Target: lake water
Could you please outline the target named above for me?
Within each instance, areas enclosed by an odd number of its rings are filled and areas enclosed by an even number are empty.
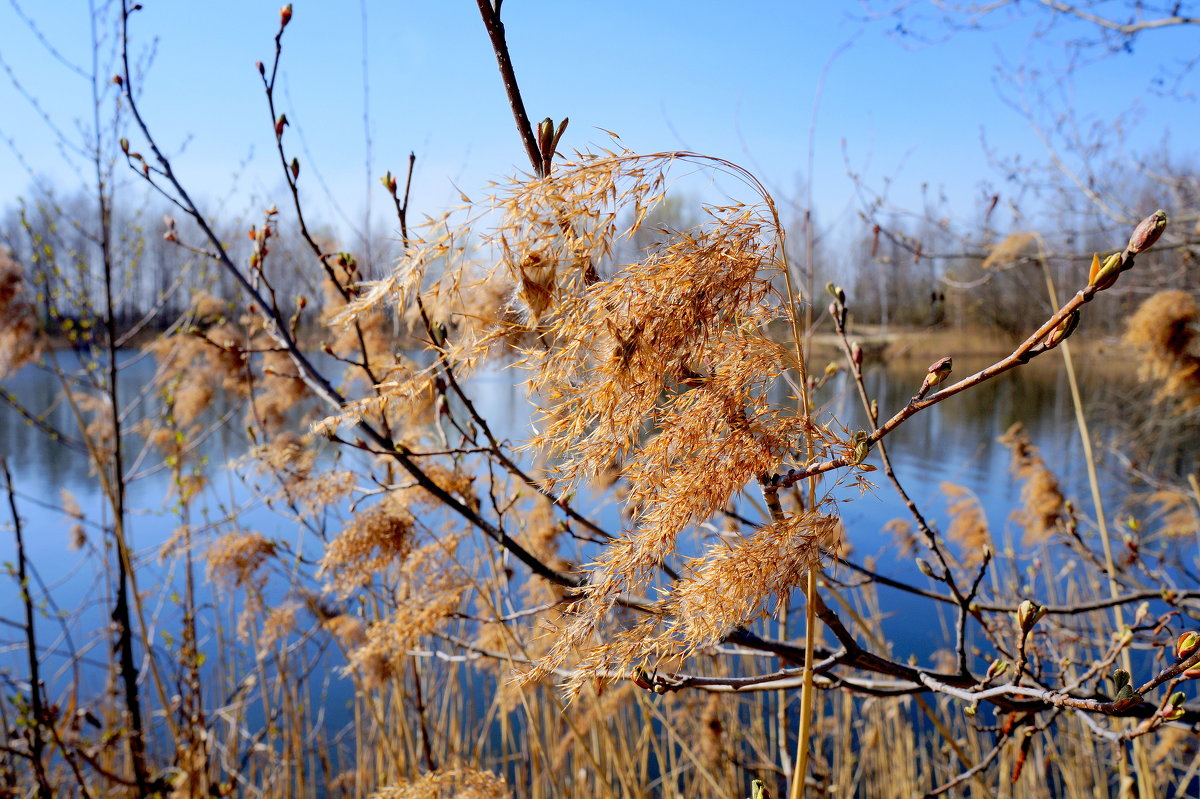
[[[1061,361],[1056,354],[945,402],[913,418],[886,440],[900,479],[929,518],[944,530],[947,506],[939,485],[946,480],[966,487],[982,501],[997,545],[1020,537],[1009,517],[1019,506],[1021,486],[1009,474],[1010,453],[995,440],[1015,422],[1021,422],[1079,508],[1090,515],[1084,460]],[[93,526],[83,549],[70,549],[68,531],[75,522],[61,511],[62,492],[67,490],[89,518],[104,524],[104,500],[84,455],[53,441],[8,407],[0,407],[0,453],[8,459],[24,524],[29,558],[37,573],[34,592],[39,601],[50,599],[39,627],[49,683],[61,685],[72,678],[70,650],[99,665],[107,659],[107,589],[100,567],[104,536]],[[179,613],[168,587],[181,585],[177,559],[159,565],[159,549],[181,522],[172,494],[170,475],[153,452],[139,458],[141,440],[133,434],[128,440],[130,529],[139,564],[140,587],[146,591],[158,632],[177,630]],[[242,413],[237,410],[198,447],[213,469],[212,478],[189,521],[212,537],[231,529],[223,520],[236,511],[239,526],[291,544],[311,560],[320,556],[320,544],[289,519],[265,506],[252,481],[224,465],[236,463],[246,452]],[[883,526],[906,513],[880,471],[875,473],[878,489],[865,496],[839,488],[842,514],[856,561],[875,556],[880,572],[924,584],[911,561],[894,558],[897,547]],[[927,657],[946,640],[943,628],[928,621],[928,605],[904,593],[884,590],[880,596],[890,615],[884,623],[898,656]],[[482,414],[495,422],[498,434],[518,441],[528,429],[528,405],[514,386],[521,375],[505,370],[475,378],[469,388]],[[69,432],[75,429],[69,409],[60,401],[61,382],[47,371],[29,366],[5,382],[15,399],[36,412],[46,411],[45,422]],[[25,672],[19,597],[14,579],[0,580],[1,667],[17,684]],[[905,404],[919,384],[925,370],[919,365],[870,368],[867,383],[885,418]],[[1125,433],[1124,419],[1110,410],[1120,398],[1111,381],[1091,378],[1086,384],[1098,450]],[[150,409],[159,402],[151,382],[154,366],[150,358],[128,353],[120,392],[128,399],[141,393]],[[1105,456],[1101,468],[1110,517],[1120,512],[1130,487],[1123,460]],[[841,376],[833,381],[826,410],[851,429],[863,426],[857,400]],[[0,546],[0,560],[14,562],[15,547],[6,510]],[[64,367],[75,371],[79,361],[63,351],[55,356]],[[619,526],[612,506],[602,512],[610,530]],[[958,374],[981,365],[959,361]],[[124,421],[131,428],[137,414]]]

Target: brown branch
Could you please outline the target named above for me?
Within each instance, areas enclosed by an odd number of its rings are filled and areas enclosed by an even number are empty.
[[[153,137],[136,101],[128,58],[128,0],[123,0],[121,43],[124,96],[134,120],[187,213],[197,224],[214,249],[218,263],[261,310],[267,332],[286,349],[301,377],[319,399],[336,410],[343,410],[349,402],[313,363],[289,334],[284,320],[269,310],[271,306],[242,270],[233,262],[222,242],[191,198]],[[407,447],[392,440],[365,420],[360,420],[354,425],[370,442],[383,449],[426,491],[441,503],[511,553],[536,575],[563,587],[579,587],[582,579],[552,569],[498,527],[485,519],[430,478],[411,456]]]
[[[518,131],[528,158],[536,175],[540,178],[545,176],[546,172],[542,156],[524,104],[516,78],[506,40],[504,27],[500,19],[500,4],[499,0],[492,6],[489,0],[477,0],[478,6],[496,57],[498,66]]]
[[[26,731],[29,741],[31,759],[36,780],[38,796],[47,799],[54,795],[46,774],[44,758],[45,742],[43,735],[43,726],[47,721],[42,699],[42,691],[36,635],[33,601],[31,596],[24,542],[22,521],[18,513],[11,475],[6,458],[0,457],[0,470],[3,474],[10,513],[13,524],[17,553],[17,574],[19,589],[25,616],[23,628],[26,636],[27,661],[30,675],[31,725]]]

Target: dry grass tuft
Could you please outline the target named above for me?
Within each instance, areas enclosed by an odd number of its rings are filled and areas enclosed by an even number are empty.
[[[371,794],[369,799],[508,799],[511,795],[511,790],[503,778],[491,772],[464,767],[441,770],[424,774],[415,779],[381,789]]]
[[[214,541],[207,551],[208,568],[211,579],[227,583],[240,588],[249,585],[260,568],[270,559],[276,555],[276,546],[258,531],[237,531],[226,534]]]
[[[279,485],[277,496],[304,515],[314,515],[344,500],[353,490],[356,480],[355,474],[349,470],[335,469],[323,470],[316,468],[319,451],[316,438],[310,434],[302,436],[290,431],[285,431],[270,438],[263,444],[253,448],[250,453],[259,474],[273,475]]]
[[[783,236],[773,202],[762,186],[730,163],[686,153],[637,154],[607,151],[561,164],[544,180],[515,179],[497,187],[494,196],[428,223],[395,271],[346,306],[337,317],[343,324],[375,314],[384,302],[408,310],[417,296],[439,356],[454,364],[460,380],[485,358],[512,352],[529,375],[529,391],[537,406],[532,447],[544,456],[547,486],[566,493],[603,475],[623,482],[630,530],[606,546],[543,665],[548,671],[579,655],[576,689],[590,670],[598,677],[644,658],[679,655],[684,639],[713,641],[730,627],[756,617],[777,597],[791,590],[834,539],[835,519],[811,512],[777,520],[732,549],[723,545],[690,564],[695,574],[662,602],[663,617],[627,627],[609,645],[596,648],[594,634],[622,595],[646,588],[685,530],[712,517],[758,478],[793,465],[793,449],[808,436],[813,437],[813,457],[836,456],[848,448],[838,433],[809,427],[786,398],[785,374],[796,365],[792,354],[769,334],[770,327],[789,323],[788,304],[775,288],[784,273]],[[638,253],[629,263],[612,263],[618,241],[631,240],[666,194],[669,170],[680,164],[734,176],[758,194],[755,203],[706,207],[700,223]],[[379,387],[379,395],[324,423],[326,429],[429,392],[431,369],[399,372]],[[433,478],[470,504],[474,493],[459,475],[441,475],[431,462]],[[543,549],[551,538],[543,524],[535,535]],[[503,308],[495,307],[502,287],[512,287]]]
[[[1192,410],[1200,406],[1200,343],[1197,339],[1200,310],[1194,297],[1189,292],[1176,290],[1158,292],[1144,301],[1129,320],[1126,328],[1125,341],[1141,350],[1143,356],[1139,376],[1161,383],[1157,400],[1176,400],[1183,411]]]
[[[791,515],[781,522],[760,527],[749,537],[730,543],[724,541],[713,545],[705,555],[688,564],[690,576],[681,580],[666,602],[675,620],[673,632],[682,640],[700,646],[715,644],[731,627],[749,622],[769,611],[762,603],[765,597],[778,604],[786,602],[792,590],[801,585],[809,570],[817,567],[822,553],[836,547],[839,526],[837,517],[816,512]]]
[[[1021,424],[1016,422],[999,440],[1012,451],[1011,470],[1024,483],[1021,497],[1023,508],[1013,513],[1014,517],[1024,530],[1023,542],[1026,547],[1036,546],[1048,540],[1066,515],[1066,501],[1056,476],[1046,465],[1035,446],[1031,443]]]
[[[317,576],[328,577],[331,589],[346,598],[358,589],[369,584],[377,575],[381,575],[393,564],[405,559],[412,552],[415,518],[397,494],[389,494],[379,503],[355,514],[338,535],[326,547]]]
[[[36,359],[40,350],[38,320],[23,270],[7,250],[0,248],[0,377],[4,377]]]
[[[1028,245],[1036,239],[1037,234],[1030,232],[1016,232],[1009,235],[995,245],[981,264],[983,269],[992,269],[1007,266],[1011,264],[1023,255]]]
[[[950,521],[946,534],[947,539],[957,544],[960,552],[959,561],[965,567],[977,566],[982,562],[985,548],[992,546],[992,538],[985,513],[982,504],[974,493],[962,486],[951,482],[942,482],[940,486],[948,501],[948,510]]]
[[[392,591],[392,603],[385,618],[366,624],[361,643],[348,653],[346,672],[356,672],[363,684],[370,688],[380,687],[403,672],[405,662],[419,639],[437,630],[445,621],[459,610],[468,585],[457,557],[458,537],[447,535],[420,546],[407,549],[403,554],[392,550],[382,551],[376,556],[368,541],[359,551],[367,560],[351,560],[350,580],[362,579],[361,563],[385,558],[395,564],[388,575]],[[334,586],[347,579],[339,573],[334,576]]]
[[[1165,489],[1153,493],[1146,497],[1147,502],[1156,506],[1156,511],[1146,523],[1152,523],[1165,537],[1183,537],[1197,535],[1200,531],[1200,515],[1197,511],[1195,499],[1187,492]]]

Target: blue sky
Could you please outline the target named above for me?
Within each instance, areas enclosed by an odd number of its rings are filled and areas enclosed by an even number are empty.
[[[916,205],[922,183],[945,190],[956,208],[969,218],[986,181],[1015,192],[988,163],[981,137],[1001,154],[1041,160],[1045,151],[1021,113],[1001,99],[1020,64],[1049,73],[1063,63],[1061,42],[1088,30],[1064,23],[1031,42],[1036,21],[1019,19],[959,33],[922,48],[894,36],[895,18],[871,19],[859,3],[753,2],[559,2],[507,0],[503,11],[516,69],[531,117],[571,117],[562,150],[607,145],[612,130],[633,150],[691,149],[743,163],[786,197],[810,176],[818,212],[829,225],[852,216],[859,203],[848,169],[879,189],[888,181],[897,205]],[[328,211],[330,201],[314,177],[319,173],[346,217],[359,221],[371,190],[375,217],[388,224],[378,178],[385,170],[402,171],[410,149],[418,156],[412,208],[428,214],[482,191],[487,181],[527,167],[478,10],[470,0],[302,2],[287,30],[277,102],[293,122],[284,141],[302,163],[301,185],[312,202]],[[278,18],[278,2],[148,0],[130,24],[137,54],[154,53],[143,86],[144,114],[184,180],[212,208],[250,212],[285,198],[255,61],[270,61]],[[68,136],[90,123],[89,84],[49,53],[17,15],[21,8],[65,58],[88,70],[92,56],[87,7],[81,0],[20,0],[0,5],[0,54],[10,74],[0,78],[0,208],[28,189],[30,169],[61,187],[79,181],[38,112],[14,87],[13,76]],[[1165,31],[1139,40],[1132,53],[1116,54],[1074,71],[1069,88],[1074,113],[1083,120],[1109,118],[1138,101],[1140,110],[1117,157],[1144,152],[1169,135],[1182,160],[1193,159],[1200,112],[1195,102],[1165,98],[1146,91],[1158,72],[1200,51],[1192,31]],[[364,139],[364,40],[371,149],[369,173]],[[1045,120],[1069,110],[1066,100],[1037,106]],[[810,126],[818,99],[811,177],[808,172]],[[101,70],[111,54],[111,39],[101,47]]]

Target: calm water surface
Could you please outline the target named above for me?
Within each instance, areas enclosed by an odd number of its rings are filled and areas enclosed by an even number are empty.
[[[1009,474],[1009,452],[995,440],[1014,423],[1021,422],[1080,508],[1090,512],[1085,469],[1066,382],[1060,369],[1035,364],[940,404],[912,419],[887,439],[900,479],[931,521],[945,527],[946,503],[939,485],[947,480],[971,490],[984,505],[997,546],[1020,539],[1009,516],[1019,507],[1020,486]],[[61,608],[62,622],[49,618],[38,627],[50,652],[45,658],[53,679],[68,680],[66,652],[73,650],[98,663],[106,659],[107,606],[106,587],[100,568],[104,538],[96,527],[88,528],[89,541],[81,550],[70,549],[68,531],[74,522],[59,509],[65,490],[91,519],[105,524],[104,501],[84,455],[53,441],[6,406],[0,406],[0,449],[12,469],[30,559],[51,599],[45,613],[52,618]],[[234,528],[225,520],[236,512],[239,528],[257,530],[313,560],[320,557],[321,541],[264,504],[250,469],[236,466],[247,450],[241,410],[232,410],[223,424],[197,446],[212,468],[212,480],[186,520],[210,539]],[[171,477],[154,452],[140,455],[142,441],[133,433],[127,442],[131,482],[129,527],[139,562],[138,574],[160,628],[178,630],[179,612],[171,591],[160,589],[181,586],[178,558],[160,562],[160,547],[183,521],[172,497]],[[880,572],[922,584],[911,561],[894,558],[897,547],[883,527],[906,513],[879,470],[874,491],[863,496],[848,487],[835,488],[856,561],[874,557]],[[929,606],[906,594],[883,590],[880,597],[889,614],[884,628],[896,643],[896,655],[927,657],[946,635],[940,625],[929,623]],[[502,370],[473,380],[469,391],[501,436],[520,441],[528,429],[528,405],[514,386],[521,374]],[[69,409],[59,399],[62,384],[48,371],[30,367],[9,379],[5,385],[30,409],[48,409],[45,421],[66,431],[75,429]],[[0,659],[0,669],[23,675],[19,623],[22,613],[14,578],[0,580],[0,645],[8,651]],[[884,418],[906,404],[925,370],[876,367],[868,372],[870,393],[878,398]],[[125,400],[141,394],[150,410],[158,406],[156,391],[150,383],[155,365],[149,358],[130,353],[120,390]],[[825,409],[850,429],[864,426],[856,397],[835,379]],[[1128,486],[1118,462],[1110,457],[1101,466],[1112,516]],[[5,508],[0,543],[0,560],[15,561],[15,546]],[[608,529],[619,527],[615,508],[596,498]],[[1111,424],[1097,423],[1092,431],[1101,443],[1117,434]],[[70,353],[57,353],[62,366],[73,369],[79,364]],[[123,421],[131,430],[139,419],[137,413]],[[961,375],[976,365],[962,363]],[[215,408],[218,418],[229,409]]]

